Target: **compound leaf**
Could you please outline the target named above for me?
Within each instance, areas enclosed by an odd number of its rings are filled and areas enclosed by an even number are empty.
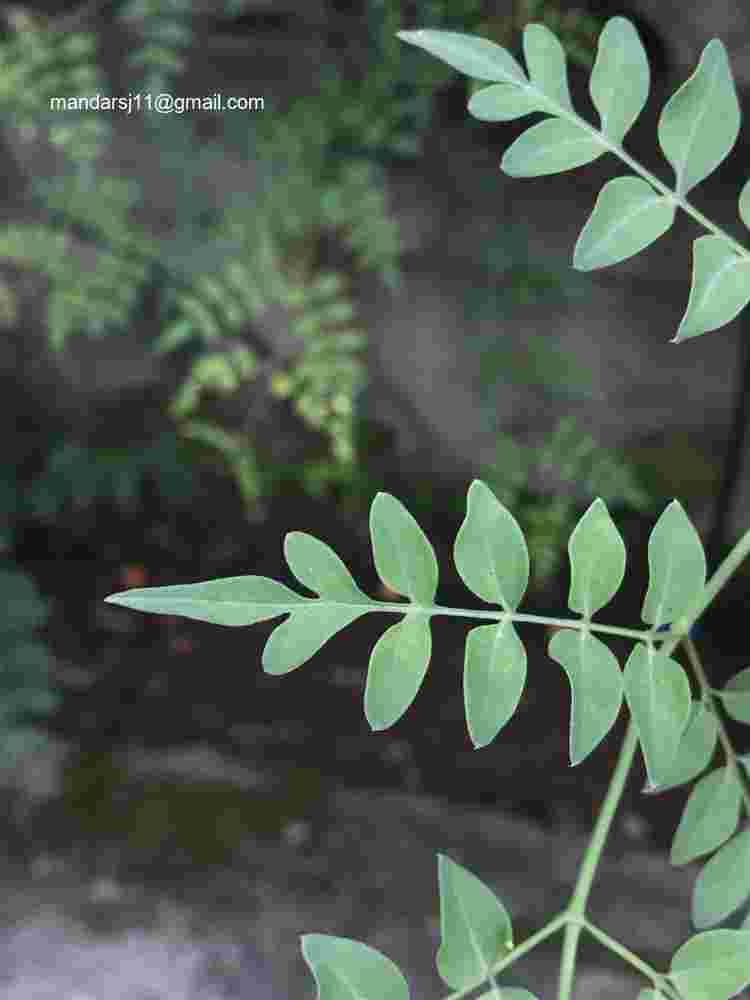
[[[458,572],[465,585],[484,601],[502,606],[505,611],[511,612],[516,609],[528,585],[529,573],[529,554],[523,534],[515,518],[497,499],[491,489],[481,480],[473,480],[467,495],[467,514],[457,534],[454,546],[454,561]]]
[[[623,670],[625,695],[640,741],[650,782],[654,785],[660,784],[663,774],[667,773],[674,761],[682,733],[686,726],[691,711],[691,695],[689,681],[682,666],[675,660],[642,643],[636,643]]]
[[[693,887],[692,904],[692,917],[694,925],[700,929],[712,926],[724,920],[750,898],[750,829],[734,836],[729,842],[725,843],[705,865],[699,874]]]
[[[301,937],[302,954],[316,981],[317,989],[317,1000],[409,1000],[409,988],[406,980],[394,962],[377,950],[357,940],[319,934],[306,934]]]
[[[530,80],[533,86],[553,102],[552,107],[556,109],[563,109],[574,112],[568,85],[565,50],[555,35],[543,23],[531,23],[526,25],[523,35],[523,43],[524,55]]]
[[[364,703],[366,718],[372,729],[377,731],[390,727],[401,717],[415,699],[428,668],[431,652],[431,636],[429,618],[422,614],[406,614],[404,619],[386,630],[373,648],[370,658],[366,684]]]
[[[709,235],[700,237],[693,242],[693,257],[692,280],[687,308],[672,344],[694,337],[729,324],[750,301],[750,261],[738,255],[724,237]]]
[[[571,578],[568,602],[570,609],[589,618],[610,601],[622,583],[626,562],[626,550],[621,535],[611,519],[605,503],[597,497],[582,516],[570,536],[568,550],[571,568]]]
[[[724,686],[723,691],[718,693],[727,712],[733,719],[741,723],[750,724],[750,668],[746,668],[728,680]]]
[[[432,29],[402,30],[396,33],[399,39],[423,49],[467,76],[474,79],[525,85],[527,80],[519,64],[509,52],[494,42],[480,37],[455,32]]]
[[[262,657],[262,668],[268,675],[279,675],[288,673],[305,663],[331,638],[339,631],[366,613],[367,609],[335,606],[319,601],[314,606],[295,611],[272,632],[265,645]]]
[[[546,110],[546,104],[538,95],[509,84],[496,84],[481,89],[473,94],[468,104],[468,110],[471,115],[481,121],[492,122],[514,120],[536,111]]]
[[[726,929],[719,929],[694,936],[684,943],[674,955],[670,964],[669,977],[686,1000],[712,1000],[732,997],[750,984],[750,933],[746,931]]]
[[[733,768],[725,766],[710,772],[698,781],[690,794],[672,843],[670,860],[673,865],[682,865],[718,848],[730,838],[736,829],[739,818],[742,790]]]
[[[511,622],[505,621],[495,624],[475,627],[468,634],[465,652],[464,679],[464,701],[468,730],[474,747],[479,748],[488,745],[512,716],[518,705],[525,685],[527,669],[526,651]]]
[[[314,599],[301,596],[282,584],[269,578],[258,576],[239,576],[196,583],[132,589],[105,597],[106,602],[150,613],[174,615],[226,626],[245,626],[276,617],[304,605],[310,604]]]
[[[592,101],[599,115],[601,130],[606,138],[619,145],[640,114],[647,101],[650,87],[650,70],[647,56],[637,31],[633,24],[624,17],[613,17],[607,21],[599,37],[597,55],[589,82],[589,88]]]
[[[726,50],[720,39],[712,39],[703,50],[697,68],[668,101],[663,109],[658,122],[658,139],[660,146],[676,175],[676,193],[683,196],[712,172],[728,156],[736,141],[741,123],[741,112]]]
[[[673,500],[665,509],[652,530],[648,545],[649,581],[642,612],[643,621],[656,627],[676,620],[698,596],[705,586],[706,574],[706,561],[702,543],[699,536],[679,501]]]
[[[299,531],[287,533],[284,545],[285,558],[291,570],[299,582],[324,598],[337,601],[374,603],[360,590],[346,566],[332,548],[312,535]]]
[[[387,493],[379,492],[373,501],[370,513],[370,531],[375,564],[380,579],[392,590],[407,597],[415,604],[431,605],[435,597],[438,580],[438,565],[433,547],[414,518],[399,500]]]
[[[692,702],[691,714],[687,726],[682,734],[676,755],[672,765],[663,773],[659,786],[653,786],[648,781],[642,790],[642,794],[660,793],[691,781],[707,767],[714,754],[718,737],[718,725],[714,712],[708,710],[702,701],[697,699]]]
[[[511,921],[506,909],[491,889],[472,873],[446,856],[438,853],[438,871],[440,902],[441,944],[436,955],[437,969],[444,982],[454,990],[463,990],[478,985],[487,978],[492,965],[514,948]]]
[[[534,177],[558,173],[594,161],[608,150],[603,140],[585,131],[578,125],[566,119],[552,118],[533,125],[514,141],[506,151],[501,161],[501,170],[511,177]]]
[[[571,688],[571,704],[569,749],[571,766],[575,766],[587,757],[610,730],[620,712],[623,696],[623,678],[615,656],[605,644],[589,633],[562,628],[554,634],[548,646],[548,654],[565,669]]]
[[[600,191],[592,213],[580,234],[574,250],[573,265],[577,270],[588,271],[615,264],[636,254],[659,238],[672,226],[676,212],[675,203],[658,193],[645,181],[638,177],[624,176],[609,181]]]

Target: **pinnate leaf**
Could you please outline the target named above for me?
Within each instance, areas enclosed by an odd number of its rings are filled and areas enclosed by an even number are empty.
[[[689,681],[681,665],[675,660],[642,643],[637,643],[630,654],[624,670],[624,686],[627,703],[637,730],[651,784],[658,785],[673,763],[682,734],[691,712],[691,697]]]
[[[728,680],[719,696],[728,714],[735,720],[742,723],[750,724],[750,668],[746,668]]]
[[[376,949],[356,940],[320,934],[306,934],[301,937],[301,953],[313,973],[317,986],[317,1000],[409,1000],[409,990],[407,982],[395,963]]]
[[[685,864],[720,847],[735,832],[739,818],[742,792],[740,784],[732,768],[724,766],[704,776],[695,786],[690,794],[672,843],[670,860],[673,865]]]
[[[331,638],[339,631],[366,613],[367,609],[361,607],[353,608],[327,604],[321,601],[312,606],[293,612],[288,619],[277,626],[267,640],[262,657],[262,668],[266,674],[279,675],[290,672],[305,663]]]
[[[370,514],[370,531],[375,564],[380,579],[392,590],[407,597],[415,604],[431,605],[435,597],[438,580],[438,565],[433,547],[416,521],[399,500],[389,494],[379,492],[372,503]]]
[[[585,131],[578,125],[566,119],[550,118],[530,127],[516,139],[506,151],[501,161],[501,170],[511,177],[534,177],[558,173],[594,161],[608,150],[602,139]]]
[[[720,929],[700,934],[688,939],[675,953],[670,964],[669,977],[686,1000],[724,1000],[735,995],[750,983],[750,932],[729,929]]]
[[[446,856],[438,853],[438,871],[440,903],[441,944],[436,956],[438,972],[446,984],[454,990],[463,990],[479,984],[486,979],[492,966],[513,948],[513,939],[511,921],[506,909],[491,889],[472,873]]]
[[[167,614],[228,626],[245,626],[276,617],[311,602],[315,599],[302,597],[284,585],[269,578],[258,576],[239,576],[196,583],[133,589],[111,595],[103,600],[107,602],[150,613]]]
[[[597,497],[580,519],[570,536],[568,550],[571,568],[571,578],[568,602],[570,609],[589,618],[610,601],[621,585],[624,576],[626,561],[626,550],[621,536],[610,516],[604,501]]]
[[[464,679],[464,700],[468,730],[474,747],[479,748],[488,745],[512,716],[518,705],[525,685],[527,669],[526,651],[511,622],[506,621],[495,624],[475,627],[468,634],[465,652]]]
[[[291,532],[286,535],[284,546],[285,558],[291,570],[299,582],[324,598],[335,601],[372,603],[357,585],[346,566],[333,549],[314,536],[301,532]]]
[[[599,37],[597,55],[589,82],[589,88],[592,101],[599,115],[601,130],[609,141],[619,145],[640,114],[647,101],[650,87],[650,70],[647,56],[637,31],[630,21],[622,17],[613,17],[608,20]]]
[[[581,232],[574,250],[573,266],[579,271],[587,271],[615,264],[636,254],[652,243],[667,231],[674,222],[676,207],[672,201],[654,190],[647,182],[638,177],[624,176],[610,181],[601,189],[592,213]]]
[[[390,727],[403,715],[415,698],[424,679],[429,663],[431,652],[431,636],[429,619],[425,614],[406,614],[402,621],[390,627],[379,639],[371,653],[367,677],[364,702],[366,718],[372,729],[377,731]]]
[[[741,113],[726,49],[720,39],[712,39],[705,47],[695,71],[665,104],[658,123],[658,139],[660,146],[676,175],[676,194],[684,195],[711,173],[728,156],[736,141],[740,129]]]
[[[536,111],[546,110],[546,103],[536,94],[509,84],[496,84],[484,88],[474,93],[468,102],[468,110],[471,115],[481,121],[492,122],[514,120]]]
[[[702,542],[680,502],[674,499],[665,509],[652,530],[648,545],[649,581],[642,612],[643,621],[656,627],[673,621],[686,611],[689,604],[698,597],[706,583],[706,561]]]
[[[455,32],[432,29],[402,30],[396,33],[401,40],[421,48],[440,59],[455,69],[473,79],[507,83],[526,84],[527,80],[521,67],[508,51],[490,40],[475,36]]]
[[[692,279],[687,308],[672,343],[695,337],[728,324],[737,316],[750,300],[750,260],[739,256],[724,237],[706,235],[693,241],[693,258]]]
[[[736,835],[721,847],[704,866],[697,878],[693,888],[692,903],[692,917],[694,925],[701,929],[713,926],[727,918],[750,898],[750,829]]]
[[[682,734],[673,764],[662,774],[661,784],[654,786],[647,782],[642,790],[642,794],[660,793],[691,781],[707,767],[714,754],[718,737],[718,727],[715,714],[707,709],[702,701],[697,699],[692,702],[691,714],[686,727]]]
[[[555,35],[543,23],[531,23],[526,25],[523,35],[523,46],[528,75],[533,86],[553,102],[551,107],[556,110],[563,109],[574,112],[568,85],[565,50]]]
[[[524,536],[515,518],[497,499],[491,489],[483,481],[475,480],[470,486],[467,497],[467,513],[456,537],[454,548],[454,560],[458,573],[467,587],[484,601],[502,606],[508,612],[515,611],[529,583],[529,555]]]
[[[620,712],[623,696],[623,678],[615,656],[605,644],[589,633],[561,628],[551,639],[548,649],[549,655],[564,667],[571,689],[571,704],[569,749],[571,766],[575,766],[588,756],[610,730]]]

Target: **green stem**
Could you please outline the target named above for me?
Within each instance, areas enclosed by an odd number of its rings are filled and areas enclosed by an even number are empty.
[[[738,764],[735,752],[725,728],[723,721],[716,706],[716,702],[704,670],[697,650],[692,640],[688,637],[684,640],[689,660],[699,682],[704,700],[710,702],[713,709],[717,725],[718,736],[726,757],[727,766],[733,770],[742,792],[742,798],[746,813],[750,818],[750,793],[748,789],[748,781],[743,769]]]
[[[325,604],[330,607],[352,608],[361,607],[364,612],[381,612],[388,613],[441,615],[451,617],[460,617],[495,621],[508,620],[512,622],[542,625],[581,630],[596,631],[642,641],[654,640],[665,641],[671,637],[669,632],[654,634],[653,629],[632,629],[616,626],[611,626],[578,619],[569,619],[501,611],[487,611],[476,609],[454,608],[437,605],[425,605],[408,602],[396,603],[374,601],[360,602],[339,602],[326,600]],[[315,598],[306,598],[312,603],[320,603],[323,599]]]
[[[585,909],[595,873],[618,805],[624,790],[628,774],[638,746],[638,737],[636,728],[631,718],[624,738],[614,772],[585,854],[567,912],[573,919],[565,925],[558,991],[558,1000],[571,1000],[578,942],[585,917]]]

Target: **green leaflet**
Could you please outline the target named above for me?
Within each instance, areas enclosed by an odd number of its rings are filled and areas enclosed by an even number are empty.
[[[285,536],[284,551],[287,563],[298,581],[323,598],[351,603],[367,602],[372,603],[368,597],[360,590],[343,561],[328,545],[311,535],[301,532],[290,532]]]
[[[484,601],[501,606],[507,612],[515,611],[527,588],[529,576],[529,559],[527,546],[522,532],[515,518],[497,499],[491,489],[481,480],[473,480],[467,495],[467,514],[457,534],[454,546],[454,561],[458,572],[465,585]]]
[[[623,678],[615,656],[605,644],[589,633],[564,629],[555,633],[548,646],[548,654],[565,669],[571,688],[571,705],[569,749],[571,766],[575,766],[588,756],[610,730],[619,713],[623,697]]]
[[[721,929],[697,935],[689,939],[675,953],[670,964],[669,977],[686,1000],[724,1000],[735,995],[750,983],[750,932]]]
[[[664,994],[648,987],[639,991],[636,1000],[664,1000]]]
[[[379,639],[371,653],[367,677],[364,702],[365,715],[372,729],[378,731],[393,725],[404,713],[415,699],[428,668],[431,652],[431,638],[429,618],[425,614],[414,613],[405,615],[402,621],[390,627]]]
[[[624,176],[609,181],[600,191],[592,213],[581,232],[574,250],[573,265],[577,270],[587,271],[615,264],[636,254],[659,238],[673,225],[677,206],[668,198],[659,194],[645,181],[638,177]]]
[[[701,778],[690,794],[672,843],[670,860],[673,865],[682,865],[718,848],[730,838],[736,829],[739,818],[742,790],[733,768],[724,765]]]
[[[378,950],[356,940],[320,934],[306,934],[301,937],[301,950],[305,960],[312,972],[317,984],[317,1000],[409,1000],[409,988],[404,976],[395,964]]]
[[[490,122],[514,120],[536,111],[548,111],[546,103],[538,95],[509,84],[497,84],[481,89],[473,94],[467,106],[470,114],[479,120]]]
[[[711,235],[698,238],[693,243],[693,258],[692,281],[687,308],[676,335],[670,342],[675,343],[721,327],[733,320],[750,300],[750,260],[739,256],[724,238]]]
[[[437,969],[444,982],[454,990],[463,990],[478,985],[488,978],[492,965],[513,949],[513,936],[510,918],[504,906],[492,891],[476,876],[443,854],[438,854],[438,872],[440,903],[441,944],[436,955]]]
[[[656,628],[663,624],[674,621],[687,610],[689,604],[699,596],[706,583],[706,561],[702,542],[680,502],[674,499],[664,510],[651,532],[648,545],[649,582],[642,611],[642,620]]]
[[[690,684],[683,668],[677,661],[658,652],[642,643],[637,643],[630,654],[624,670],[624,690],[629,709],[637,730],[650,783],[657,786],[673,764],[682,733],[687,723],[691,708]]]
[[[531,83],[558,107],[574,113],[568,85],[565,51],[556,36],[542,23],[526,24],[523,35],[524,55],[528,73]]]
[[[488,745],[512,716],[518,705],[525,685],[527,669],[526,651],[512,624],[507,621],[496,624],[475,627],[468,634],[465,651],[464,680],[464,700],[467,724],[471,740],[476,749]]]
[[[738,202],[738,209],[740,217],[746,227],[750,229],[750,179],[744,185],[741,191]]]
[[[631,22],[622,17],[613,17],[607,21],[599,36],[597,56],[589,81],[589,89],[592,101],[599,115],[601,130],[610,141],[619,145],[640,114],[647,101],[650,87],[650,70],[647,56],[636,29]]]
[[[395,34],[401,40],[421,48],[440,59],[467,76],[474,79],[525,85],[527,81],[522,69],[512,55],[502,47],[487,39],[449,31],[429,29],[421,29],[409,31],[399,31]]]
[[[568,550],[571,567],[571,578],[568,602],[569,608],[588,619],[610,601],[622,583],[626,562],[626,550],[621,536],[610,516],[604,501],[597,497],[580,519],[570,536]]]
[[[379,492],[372,503],[370,514],[370,532],[375,564],[379,577],[390,589],[409,598],[414,604],[432,605],[435,597],[438,579],[438,568],[434,549],[414,518],[399,500],[387,493]]]
[[[366,613],[370,609],[345,607],[316,602],[316,606],[293,611],[289,618],[276,627],[266,642],[262,657],[262,668],[268,675],[281,675],[296,669],[308,660],[331,638],[339,631]]]
[[[554,118],[545,120],[529,128],[511,144],[504,154],[500,165],[503,172],[512,177],[534,177],[557,173],[594,161],[608,150],[603,140],[586,132],[578,125],[566,119]]]
[[[647,782],[642,790],[642,794],[660,793],[683,784],[693,779],[707,767],[714,754],[718,737],[718,726],[714,712],[708,710],[701,700],[693,700],[689,721],[681,737],[673,764],[664,772],[659,786],[653,786]]]
[[[702,929],[722,922],[750,898],[750,829],[736,835],[720,849],[704,866],[697,878],[693,888],[692,905],[692,917],[695,927]]]
[[[276,617],[302,605],[308,605],[314,600],[300,596],[281,583],[262,576],[239,576],[191,584],[181,584],[161,587],[139,588],[108,596],[104,601],[145,612],[175,615],[227,626],[245,626]]]
[[[726,711],[733,719],[741,723],[750,724],[750,668],[745,668],[727,681],[719,695]]]
[[[665,104],[658,123],[658,142],[676,175],[676,194],[684,196],[714,170],[731,151],[739,133],[741,114],[727,53],[723,43],[715,38],[705,46],[695,71]]]

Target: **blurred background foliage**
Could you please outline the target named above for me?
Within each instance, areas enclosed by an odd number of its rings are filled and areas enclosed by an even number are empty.
[[[75,337],[127,337],[147,320],[156,332],[148,348],[163,359],[174,388],[149,439],[120,442],[114,427],[98,426],[94,435],[53,434],[40,445],[33,475],[7,463],[0,489],[7,552],[12,552],[14,527],[21,517],[50,521],[109,499],[122,511],[137,511],[149,481],[169,507],[189,504],[211,456],[234,482],[246,517],[262,521],[263,503],[293,483],[312,497],[331,497],[364,512],[381,484],[371,466],[375,433],[362,402],[367,380],[367,332],[358,318],[357,276],[369,275],[397,294],[401,288],[399,224],[388,212],[386,173],[390,164],[415,162],[431,127],[436,95],[458,79],[450,68],[397,41],[395,31],[418,25],[478,33],[510,46],[528,21],[541,20],[559,35],[571,61],[590,69],[602,20],[535,0],[496,5],[477,0],[362,0],[349,11],[351,32],[337,39],[315,85],[281,114],[222,116],[226,131],[206,140],[187,115],[143,120],[159,153],[157,170],[178,195],[175,218],[148,218],[138,181],[107,169],[113,115],[49,111],[50,96],[115,92],[101,70],[102,36],[74,11],[57,18],[33,7],[7,9],[0,47],[0,115],[21,146],[45,142],[59,158],[55,177],[31,180],[21,211],[0,230],[0,323],[9,330],[19,323],[18,276],[29,271],[46,281],[46,332],[50,350],[60,355]],[[523,445],[498,427],[496,462],[481,473],[519,520],[528,537],[536,587],[558,572],[569,533],[583,503],[601,495],[610,505],[645,510],[654,501],[624,457],[606,453],[565,418],[542,445]],[[54,708],[55,696],[46,684],[44,648],[35,633],[44,613],[28,577],[11,562],[0,579],[8,594],[4,653],[0,675],[0,735],[9,753],[29,735],[22,713]],[[121,0],[104,4],[123,34],[128,91],[174,91],[195,40],[192,0]],[[497,227],[478,243],[477,274],[464,293],[467,316],[476,321],[543,296],[580,295],[573,272],[532,265],[523,227]],[[553,397],[574,401],[595,392],[590,375],[544,343],[529,341],[520,353],[493,336],[477,340],[488,420],[500,379],[538,386]],[[249,388],[262,400],[287,408],[309,441],[304,460],[283,467],[254,423],[254,406],[239,425],[224,416],[220,403]],[[218,207],[204,188],[209,158],[222,148],[254,168],[259,181],[253,198],[226,198]],[[268,310],[284,311],[293,349],[274,355],[257,331]],[[215,23],[243,16],[245,4],[227,0],[210,11]],[[533,486],[533,471],[555,467],[557,486],[543,489]],[[425,508],[434,502],[428,483],[414,486]],[[91,252],[91,266],[82,270],[72,247]]]

